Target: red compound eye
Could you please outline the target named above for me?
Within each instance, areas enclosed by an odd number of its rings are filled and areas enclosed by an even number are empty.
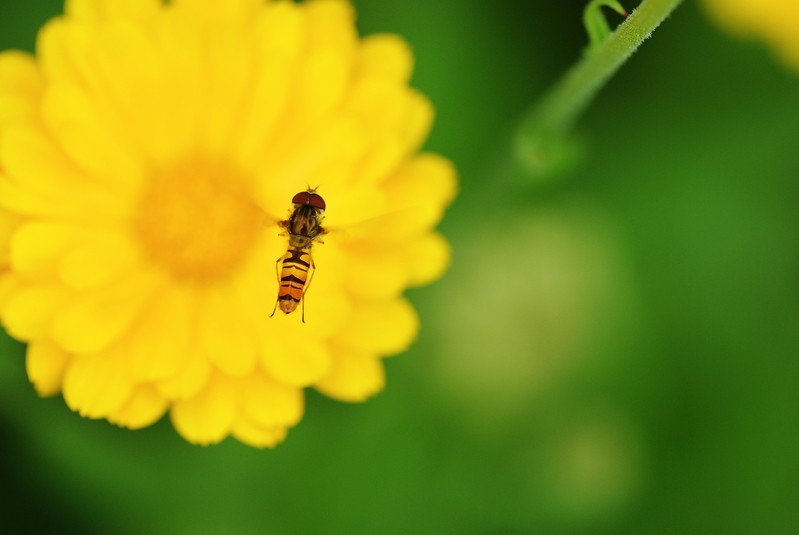
[[[316,209],[324,211],[326,207],[324,199],[319,195],[310,191],[296,193],[291,202],[296,205],[309,205]]]

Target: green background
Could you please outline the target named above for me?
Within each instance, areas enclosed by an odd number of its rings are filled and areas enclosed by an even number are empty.
[[[166,420],[136,433],[73,415],[59,397],[39,400],[25,377],[22,346],[0,338],[0,515],[3,531],[106,533],[543,533],[552,534],[799,533],[799,240],[799,76],[782,68],[763,47],[734,40],[712,25],[694,2],[686,2],[622,68],[579,122],[580,161],[546,181],[507,171],[509,137],[519,116],[581,55],[585,40],[580,20],[582,1],[564,1],[356,0],[361,33],[396,32],[408,38],[418,56],[414,85],[430,96],[437,108],[437,121],[427,147],[455,160],[461,175],[461,193],[441,227],[454,246],[454,264],[445,278],[433,286],[409,292],[423,319],[421,337],[409,352],[387,362],[388,388],[369,403],[346,406],[309,391],[306,418],[276,450],[258,451],[231,440],[207,449],[184,443]],[[0,48],[32,48],[37,26],[61,10],[60,1],[3,1],[0,5]]]

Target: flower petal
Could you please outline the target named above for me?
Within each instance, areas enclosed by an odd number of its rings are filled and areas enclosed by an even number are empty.
[[[150,425],[160,419],[167,410],[170,402],[165,398],[153,387],[146,385],[141,385],[136,387],[133,393],[127,401],[118,409],[108,415],[108,420],[119,426],[131,429],[139,429]]]
[[[172,407],[170,414],[173,424],[178,432],[188,441],[202,445],[207,445],[220,442],[231,432],[239,410],[239,392],[233,381],[217,373],[200,393],[189,399],[176,401]]]
[[[66,302],[68,294],[60,285],[48,284],[40,284],[34,285],[22,283],[8,288],[4,296],[2,314],[3,324],[8,333],[17,339],[25,341],[41,339],[47,335],[54,315],[59,308]]]
[[[409,153],[420,149],[428,136],[433,124],[434,114],[434,110],[432,105],[427,97],[417,91],[411,89],[409,97],[408,116],[400,131],[400,138],[407,149]]]
[[[380,240],[401,239],[427,232],[438,223],[442,216],[445,208],[455,196],[457,185],[455,169],[451,162],[435,154],[422,154],[409,162],[386,183],[387,195],[391,202],[390,215],[381,221],[381,229]]]
[[[254,374],[243,380],[242,391],[243,411],[249,420],[261,427],[268,428],[290,427],[296,425],[302,417],[304,408],[304,399],[302,390],[273,381],[260,374]]]
[[[402,250],[396,246],[392,247],[349,247],[347,256],[353,266],[360,266],[360,268],[348,270],[346,279],[347,287],[356,298],[377,300],[394,298],[398,297],[408,284],[409,274],[411,263],[407,262]],[[417,260],[413,263],[421,262]]]
[[[89,242],[64,255],[59,264],[59,273],[62,280],[72,288],[81,289],[107,284],[113,279],[120,279],[124,277],[126,271],[135,269],[136,264],[141,260],[139,250],[131,240],[122,232],[104,234],[96,233]]]
[[[129,373],[136,382],[155,381],[175,377],[182,369],[189,356],[191,337],[194,330],[197,301],[194,290],[178,286],[158,293],[158,298],[149,303],[141,314],[141,318],[117,345],[117,350],[124,353],[129,364]]]
[[[354,26],[355,14],[353,7],[347,0],[315,0],[304,5],[304,12],[308,20],[308,29],[309,49],[333,49],[345,54],[354,53],[357,42],[357,34]]]
[[[409,46],[400,36],[389,34],[377,34],[362,38],[357,67],[357,75],[379,78],[389,82],[401,85],[407,84],[410,78],[413,67],[413,56]]]
[[[79,356],[72,359],[65,373],[63,388],[64,399],[70,408],[85,417],[92,418],[103,418],[120,409],[130,396],[133,390],[133,386],[128,372],[126,363],[116,355],[109,353],[101,353],[92,355]]]
[[[176,376],[157,383],[158,392],[165,397],[172,400],[194,398],[207,385],[212,375],[212,368],[210,362],[204,358],[199,358],[195,355],[191,355],[186,361],[181,369]]]
[[[416,337],[419,329],[419,319],[414,309],[406,299],[394,299],[389,301],[371,302],[362,302],[353,308],[352,315],[336,339],[342,345],[384,355],[391,355],[405,351]]]
[[[66,0],[64,11],[68,17],[87,23],[106,22],[116,19],[131,19],[140,21],[150,19],[157,15],[162,6],[161,0]]]
[[[42,81],[34,57],[26,52],[11,50],[0,53],[0,95],[15,94],[22,96],[37,97],[41,91]],[[35,102],[35,97],[30,99]]]
[[[439,278],[450,265],[452,256],[451,247],[442,235],[434,232],[429,234],[406,245],[403,251],[407,261],[411,268],[408,281],[411,286],[422,286],[430,283]]]
[[[252,372],[256,365],[256,340],[248,317],[238,309],[236,303],[232,302],[229,294],[211,288],[204,296],[198,327],[198,355],[208,360],[219,370],[231,376],[242,376]]]
[[[26,356],[26,368],[28,376],[40,396],[50,396],[61,392],[63,379],[70,359],[69,355],[51,341],[37,341],[28,345]]]
[[[103,190],[98,182],[90,180],[78,172],[65,156],[40,129],[31,124],[16,123],[6,128],[0,150],[0,157],[5,167],[5,175],[29,192],[45,199],[54,205],[67,206],[74,214],[91,214],[96,217],[106,216],[112,220],[125,211],[123,201],[110,190]]]
[[[214,0],[172,0],[171,4],[175,9],[187,14],[202,24],[231,24],[242,23],[252,19],[256,12],[263,4],[263,0],[228,0],[221,2]]]
[[[139,315],[159,286],[158,278],[153,273],[141,273],[130,277],[122,284],[111,284],[105,287],[93,288],[75,296],[70,303],[56,313],[52,328],[52,338],[68,351],[74,353],[94,353],[107,347],[119,338]]]
[[[287,433],[286,427],[262,427],[248,419],[244,418],[240,418],[236,423],[233,429],[232,434],[240,441],[250,446],[258,448],[273,448],[285,440]]]
[[[13,181],[6,175],[0,172],[0,206],[10,212],[22,215],[31,215],[52,217],[71,218],[85,216],[86,210],[84,206],[66,204],[57,202],[52,196],[44,195]]]
[[[59,259],[70,250],[83,241],[84,228],[62,222],[34,220],[18,227],[12,235],[10,243],[10,256],[11,266],[13,270],[29,278],[36,278],[46,276],[54,276],[57,272]]]
[[[282,124],[286,137],[297,141],[309,130],[314,131],[313,125],[317,124],[337,106],[342,102],[349,84],[355,59],[357,37],[353,24],[354,14],[351,4],[342,0],[318,0],[305,5],[303,11],[306,17],[307,30],[306,34],[307,38],[303,59],[297,66],[296,77],[291,99]]]
[[[335,354],[333,367],[328,375],[313,386],[322,393],[337,400],[349,402],[358,402],[363,401],[381,391],[385,384],[385,372],[383,363],[379,358],[362,353],[341,349]]]
[[[42,115],[46,125],[53,138],[69,159],[81,172],[95,181],[97,186],[128,194],[135,194],[145,178],[140,156],[130,149],[132,143],[118,132],[122,126],[107,118],[102,118],[92,97],[72,85],[62,84],[52,86],[46,91],[42,103]]]
[[[249,104],[249,117],[243,118],[241,138],[238,147],[233,147],[240,161],[258,161],[272,137],[280,134],[275,127],[283,112],[292,87],[295,67],[305,36],[305,22],[298,5],[288,2],[271,2],[266,5],[257,18],[255,32],[258,36],[254,44],[257,66],[252,87],[253,94]]]
[[[10,264],[10,250],[9,246],[12,235],[18,224],[17,217],[7,212],[6,210],[0,209],[0,269],[4,269]]]
[[[279,312],[270,322],[270,330],[262,337],[260,357],[261,364],[268,375],[279,381],[295,387],[303,387],[312,384],[327,373],[331,364],[331,356],[328,346],[320,340],[308,335],[308,331],[297,317],[285,315]]]
[[[12,269],[30,278],[58,276],[73,288],[83,288],[108,282],[111,277],[134,264],[139,258],[138,250],[124,234],[112,228],[101,229],[67,223],[63,221],[50,221],[34,220],[19,227],[13,234],[10,245]]]
[[[41,92],[41,79],[34,58],[27,53],[16,51],[5,51],[0,54],[0,135],[5,124],[16,119],[34,117],[37,110],[37,100]]]

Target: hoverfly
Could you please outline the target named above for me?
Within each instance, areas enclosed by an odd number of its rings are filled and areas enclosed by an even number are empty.
[[[316,239],[327,232],[320,224],[326,207],[324,199],[316,192],[316,188],[309,188],[305,191],[297,193],[292,199],[293,211],[287,220],[279,221],[278,225],[286,230],[289,240],[287,251],[275,262],[279,286],[277,301],[270,317],[274,316],[278,306],[286,314],[293,312],[302,300],[302,320],[304,324],[304,296],[310,284],[315,267],[311,254],[311,248]]]

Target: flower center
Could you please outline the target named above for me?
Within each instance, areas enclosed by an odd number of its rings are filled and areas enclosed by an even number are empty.
[[[239,265],[253,246],[262,221],[262,214],[252,200],[246,188],[247,178],[236,170],[223,165],[197,161],[189,161],[154,174],[142,197],[134,221],[135,231],[144,249],[154,261],[164,266],[179,278],[203,282],[223,278]]]

